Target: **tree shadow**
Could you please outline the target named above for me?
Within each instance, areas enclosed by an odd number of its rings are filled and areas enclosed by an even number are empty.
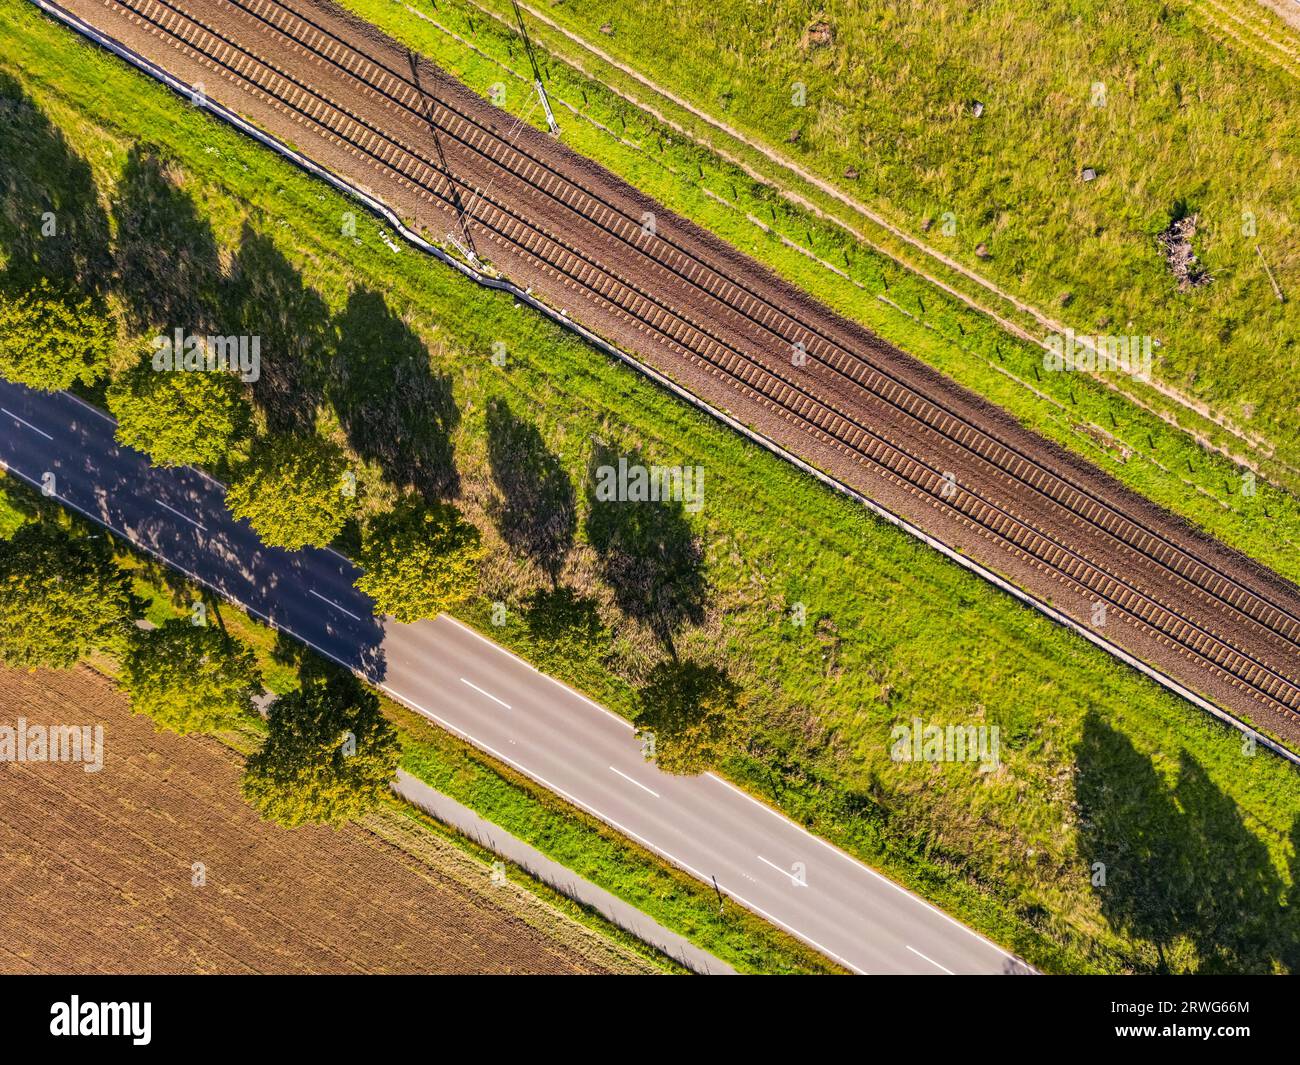
[[[1104,916],[1116,932],[1151,943],[1156,956],[1128,959],[1136,970],[1169,971],[1168,949],[1181,936],[1195,946],[1195,972],[1270,972],[1274,963],[1295,964],[1297,921],[1283,906],[1283,884],[1264,843],[1247,828],[1236,802],[1213,783],[1197,761],[1185,753],[1181,756],[1176,786],[1169,788],[1151,760],[1095,714],[1088,714],[1076,751],[1075,789],[1079,820],[1078,851],[1087,866]]]
[[[343,685],[351,689],[356,688],[361,683],[349,670],[326,658],[317,654],[308,653],[304,647],[289,637],[283,650],[285,657],[285,664],[295,665],[300,687],[320,683],[334,683]]]
[[[486,416],[489,464],[502,497],[492,509],[492,515],[509,547],[530,558],[546,572],[553,586],[572,546],[576,529],[576,501],[574,487],[558,455],[550,451],[536,426],[515,416],[504,400],[494,398],[489,403]]]
[[[1283,963],[1290,974],[1300,974],[1300,815],[1297,815],[1292,824],[1289,838],[1291,847],[1291,856],[1289,864],[1290,887],[1287,896],[1287,905],[1286,910],[1288,929],[1282,956]]]
[[[627,615],[647,625],[675,659],[674,635],[685,624],[699,624],[704,620],[707,589],[702,548],[680,501],[637,501],[601,498],[600,486],[602,470],[616,468],[623,457],[629,466],[646,465],[637,454],[623,456],[610,446],[597,445],[589,462],[586,481],[588,512],[585,524],[586,537],[599,556],[603,577],[610,586],[617,603]]]
[[[1212,782],[1199,763],[1185,753],[1181,757],[1175,795],[1184,812],[1193,876],[1186,933],[1196,942],[1201,958],[1199,972],[1242,973],[1269,973],[1272,959],[1290,953],[1286,948],[1286,930],[1282,905],[1283,883],[1270,858],[1267,846],[1247,828],[1238,805]]]
[[[415,488],[429,503],[458,495],[459,481],[454,462],[452,435],[460,420],[449,377],[432,373],[429,354],[422,340],[390,309],[382,295],[368,288],[352,291],[344,309],[335,319],[335,361],[329,389],[330,397],[354,450],[366,460],[375,462],[394,486]]]
[[[222,316],[226,331],[260,338],[260,377],[252,385],[252,399],[265,416],[270,433],[307,433],[313,431],[317,412],[324,401],[331,341],[331,315],[324,298],[304,283],[298,269],[283,255],[270,238],[257,232],[245,223],[224,295],[228,312]]]
[[[75,287],[89,295],[101,295],[109,286],[112,264],[107,216],[98,196],[93,174],[85,159],[72,149],[63,135],[10,75],[0,72],[0,251],[5,261],[0,291],[24,291],[44,276],[60,288]]]
[[[116,256],[118,281],[129,327],[136,332],[180,328],[194,333],[212,331],[221,302],[222,273],[217,242],[209,224],[197,209],[190,195],[179,186],[164,160],[149,147],[137,145],[131,149],[111,205],[116,227]]]
[[[610,633],[599,615],[597,602],[593,598],[579,595],[569,588],[559,586],[539,590],[528,598],[522,615],[530,638],[532,662],[543,672],[568,672],[565,668],[575,655],[582,656],[588,649],[607,647]]]
[[[271,649],[269,653],[271,660],[278,665],[291,668],[296,672],[301,673],[305,667],[305,663],[311,658],[306,645],[280,629],[276,629]]]

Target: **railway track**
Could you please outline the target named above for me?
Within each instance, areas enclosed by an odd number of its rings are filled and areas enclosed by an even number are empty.
[[[235,88],[234,107],[248,114],[250,97],[466,224],[477,236],[668,350],[737,394],[1072,594],[1082,604],[1102,604],[1161,649],[1222,682],[1246,706],[1293,725],[1300,722],[1300,597],[1276,580],[1249,580],[1133,511],[950,402],[922,388],[890,349],[800,312],[761,284],[727,271],[672,227],[651,227],[626,203],[572,178],[529,141],[518,143],[449,93],[432,94],[421,83],[417,64],[404,74],[398,64],[373,57],[322,4],[300,0],[81,0],[74,10],[109,12]],[[640,268],[630,272],[601,258],[611,250]],[[448,168],[446,146],[453,148],[458,166]],[[581,235],[594,231],[601,240],[590,245]]]

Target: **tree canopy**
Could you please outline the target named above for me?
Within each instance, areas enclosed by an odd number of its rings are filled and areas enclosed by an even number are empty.
[[[141,632],[133,639],[123,664],[123,684],[130,695],[134,711],[148,714],[159,728],[181,733],[212,731],[228,725],[250,712],[252,698],[261,687],[261,676],[252,651],[214,625],[195,625],[186,619],[171,619],[154,630]]]
[[[378,610],[404,623],[434,616],[462,601],[476,589],[482,552],[478,528],[464,520],[452,504],[423,505],[410,497],[391,512],[375,516],[364,527],[359,562],[364,571],[355,586],[375,600]]]
[[[62,391],[78,381],[89,386],[107,372],[116,340],[114,324],[97,307],[94,300],[71,291],[62,291],[42,277],[34,286],[25,291],[0,295],[0,374],[12,381],[45,391]]]
[[[263,541],[269,545],[292,549],[308,546],[324,547],[334,539],[355,507],[354,493],[346,490],[347,461],[340,446],[316,436],[279,435],[255,444],[253,457],[227,493],[227,504],[234,516],[248,520]]]
[[[305,679],[302,689],[281,697],[270,707],[268,736],[262,748],[247,760],[242,792],[264,817],[289,828],[312,823],[339,825],[368,811],[388,789],[396,771],[400,748],[396,732],[381,714],[377,698],[348,673],[334,673],[327,677]]]
[[[0,659],[14,668],[70,668],[87,652],[118,646],[133,608],[129,577],[119,569],[104,541],[72,536],[54,523],[42,520],[24,523],[9,540],[0,541]]]
[[[117,378],[107,391],[108,407],[118,420],[117,441],[147,454],[155,465],[165,466],[193,465],[212,466],[220,462],[248,425],[249,411],[238,378],[225,371],[156,371],[146,359],[130,371]]]
[[[721,669],[696,663],[667,660],[654,667],[639,693],[635,722],[639,732],[653,734],[656,765],[665,771],[680,774],[700,773],[715,765],[738,737],[742,710],[738,700],[739,689]]]

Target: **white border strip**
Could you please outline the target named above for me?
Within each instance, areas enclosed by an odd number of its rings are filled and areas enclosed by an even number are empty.
[[[612,357],[618,359],[703,412],[861,505],[975,574],[1082,637],[1214,717],[1251,737],[1255,742],[1300,767],[1300,756],[1186,687],[1157,668],[1142,661],[1071,618],[921,530],[903,518],[818,469],[698,397],[663,375],[508,281],[489,277],[462,263],[405,226],[386,204],[336,175],[204,95],[202,106],[218,117],[370,209],[410,243],[479,284],[508,293]],[[47,0],[29,0],[43,11],[188,99],[196,99],[193,90],[171,74]]]

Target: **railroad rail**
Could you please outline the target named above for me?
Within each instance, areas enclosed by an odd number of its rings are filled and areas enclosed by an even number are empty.
[[[125,18],[251,97],[381,172],[420,199],[457,214],[507,254],[642,333],[735,392],[1072,592],[1081,602],[1100,603],[1178,658],[1193,663],[1269,714],[1300,724],[1300,599],[1274,581],[1248,582],[1088,485],[910,380],[886,345],[826,326],[824,317],[803,315],[746,277],[730,274],[672,227],[648,227],[628,205],[572,178],[532,145],[511,140],[449,94],[432,95],[419,81],[416,67],[405,74],[314,17],[325,5],[301,0],[217,0],[180,6],[170,0],[85,0]],[[475,183],[412,135],[412,120],[455,145],[459,159],[474,157],[493,178]],[[520,188],[547,199],[549,226],[518,199]],[[636,277],[601,258],[611,246],[636,259]],[[605,243],[591,246],[556,221],[593,228]],[[205,12],[238,13],[238,30],[201,17]],[[391,130],[377,115],[400,115],[407,124]],[[697,300],[681,304],[663,290],[670,287]]]

